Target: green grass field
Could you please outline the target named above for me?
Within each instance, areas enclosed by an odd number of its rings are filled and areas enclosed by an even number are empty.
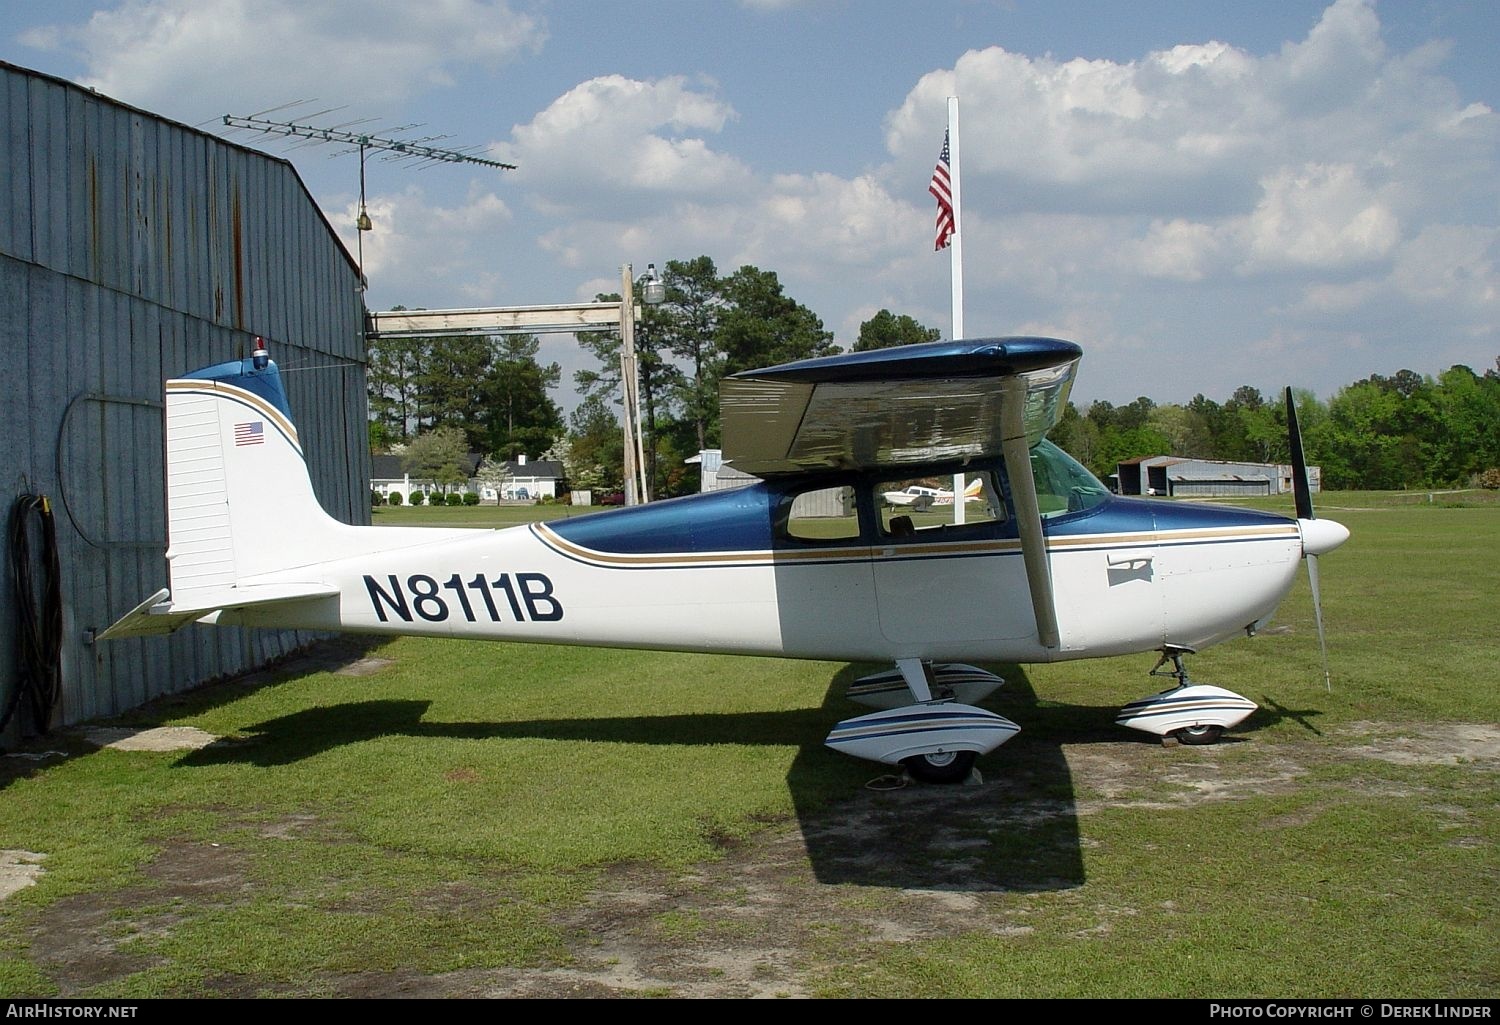
[[[841,692],[866,666],[764,659],[402,639],[169,699],[108,725],[195,726],[223,739],[197,752],[95,750],[77,731],[40,740],[29,758],[0,758],[0,848],[42,855],[39,881],[0,902],[0,996],[102,997],[492,995],[1092,997],[1492,997],[1500,985],[1497,815],[1500,510],[1486,492],[1413,503],[1410,495],[1319,495],[1319,511],[1351,527],[1351,542],[1321,561],[1334,688],[1325,691],[1305,576],[1264,635],[1215,647],[1190,663],[1195,677],[1249,695],[1262,709],[1216,748],[1164,748],[1112,724],[1118,705],[1155,690],[1150,656],[997,669],[1010,682],[987,703],[1024,727],[1018,738],[981,760],[982,786],[866,790],[882,769],[823,749],[832,722],[860,711]],[[565,507],[380,510],[375,522],[501,525],[565,511]]]

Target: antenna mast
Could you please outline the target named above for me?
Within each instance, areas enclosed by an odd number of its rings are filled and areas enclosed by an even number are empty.
[[[360,286],[364,288],[362,234],[374,228],[366,210],[365,165],[368,150],[384,151],[388,160],[409,161],[421,166],[439,163],[467,163],[507,170],[516,170],[516,165],[478,156],[473,147],[466,149],[449,149],[430,145],[448,136],[429,136],[418,138],[401,138],[401,134],[424,126],[413,124],[386,129],[384,134],[354,130],[363,120],[326,127],[289,121],[275,121],[260,115],[274,111],[263,111],[258,114],[243,116],[223,114],[222,123],[231,129],[246,129],[283,137],[305,140],[301,145],[320,145],[330,143],[357,148],[360,159],[360,206],[357,221]]]

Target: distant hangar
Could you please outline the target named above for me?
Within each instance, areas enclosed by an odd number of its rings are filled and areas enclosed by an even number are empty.
[[[1293,489],[1293,467],[1289,464],[1270,464],[1209,460],[1170,456],[1150,456],[1126,460],[1117,464],[1116,482],[1118,492],[1123,495],[1147,495],[1181,497],[1247,497],[1291,493]],[[1308,466],[1309,485],[1313,492],[1321,491],[1321,468],[1316,466]]]

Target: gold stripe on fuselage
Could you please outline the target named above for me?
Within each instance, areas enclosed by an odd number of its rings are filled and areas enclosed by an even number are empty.
[[[745,566],[809,564],[867,559],[895,561],[926,557],[980,557],[1020,553],[1020,540],[963,541],[826,548],[814,550],[752,550],[706,553],[664,553],[642,554],[611,553],[588,548],[565,539],[543,522],[530,527],[540,541],[565,556],[600,566],[616,568],[701,568],[732,565]],[[1299,539],[1295,526],[1270,525],[1244,528],[1199,528],[1152,534],[1138,533],[1048,537],[1047,550],[1063,552],[1083,548],[1138,548],[1142,546],[1197,543],[1207,541],[1244,542]]]

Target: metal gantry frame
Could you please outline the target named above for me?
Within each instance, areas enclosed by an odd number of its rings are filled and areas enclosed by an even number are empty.
[[[366,338],[431,338],[465,334],[521,334],[568,333],[601,328],[618,328],[621,336],[621,359],[624,459],[624,493],[627,506],[650,501],[640,417],[638,372],[635,345],[635,322],[641,311],[634,301],[632,266],[628,263],[621,266],[621,301],[462,309],[367,312]]]

